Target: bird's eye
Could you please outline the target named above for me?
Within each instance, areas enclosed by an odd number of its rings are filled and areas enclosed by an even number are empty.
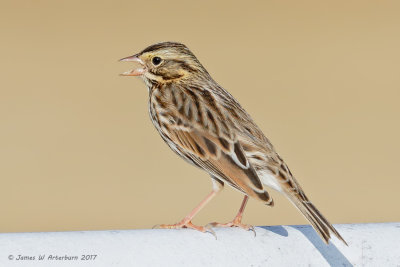
[[[161,63],[162,59],[161,58],[156,56],[157,57],[153,57],[152,59],[152,63],[155,65],[159,65]]]

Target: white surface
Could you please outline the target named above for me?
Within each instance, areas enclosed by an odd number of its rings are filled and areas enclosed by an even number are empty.
[[[240,229],[216,229],[217,240],[209,233],[204,234],[190,229],[176,230],[140,230],[65,232],[31,233],[12,233],[0,234],[0,266],[108,266],[225,266],[400,266],[400,223],[383,223],[379,224],[352,224],[335,226],[348,243],[348,248],[335,238],[329,246],[324,244],[310,226],[284,226],[256,227],[257,235]],[[70,257],[78,255],[78,260],[50,260],[49,255],[61,257],[66,255]],[[82,255],[98,255],[88,260],[81,260]],[[18,260],[18,255],[34,257],[34,259]],[[39,255],[45,255],[43,260],[38,259]]]

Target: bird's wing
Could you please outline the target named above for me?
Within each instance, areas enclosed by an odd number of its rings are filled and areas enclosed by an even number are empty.
[[[171,93],[173,106],[169,111],[168,128],[165,132],[170,140],[177,145],[177,149],[192,160],[197,165],[246,194],[262,201],[269,205],[273,205],[273,201],[269,194],[265,191],[261,182],[256,172],[245,155],[241,143],[237,138],[232,126],[226,118],[216,102],[209,93],[201,92],[194,93],[192,90],[181,91],[185,89],[181,89]]]

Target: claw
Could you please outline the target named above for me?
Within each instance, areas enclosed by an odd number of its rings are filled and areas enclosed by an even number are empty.
[[[249,227],[249,231],[253,231],[254,235],[255,238],[256,236],[256,232],[254,227],[255,226],[249,225],[250,229]]]
[[[205,228],[210,229],[213,227],[236,227],[241,228],[246,230],[251,231],[254,233],[254,237],[256,237],[256,232],[254,226],[250,225],[243,224],[239,221],[235,220],[234,221],[227,223],[224,224],[215,222],[208,223],[205,227]]]
[[[203,227],[207,230],[205,231],[213,235],[217,241],[217,236],[215,232],[212,228],[211,225],[210,227],[208,223],[206,226]]]

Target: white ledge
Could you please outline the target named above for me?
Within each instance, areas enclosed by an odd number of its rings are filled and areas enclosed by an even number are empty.
[[[329,245],[325,245],[309,225],[256,227],[257,236],[241,229],[216,229],[217,241],[212,234],[204,234],[190,229],[176,230],[164,230],[160,229],[150,230],[92,231],[69,232],[19,233],[8,233],[0,234],[0,266],[94,266],[98,267],[107,266],[256,266],[400,266],[400,223],[379,223],[375,224],[344,224],[335,226],[348,243],[348,247],[335,238]],[[44,255],[44,259],[39,261],[39,256]]]

